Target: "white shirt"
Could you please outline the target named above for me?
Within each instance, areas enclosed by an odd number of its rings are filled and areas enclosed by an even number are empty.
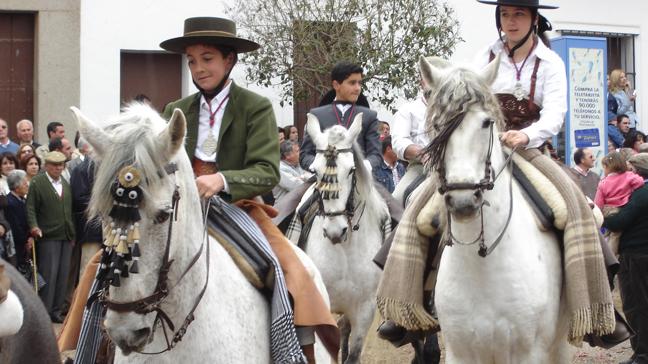
[[[567,79],[563,60],[554,52],[545,46],[539,39],[537,44],[524,65],[521,73],[520,82],[527,95],[530,93],[531,79],[536,58],[540,59],[535,90],[534,102],[542,108],[539,120],[528,127],[521,130],[529,137],[529,143],[526,148],[537,148],[546,140],[558,134],[563,124],[567,108]],[[495,55],[502,53],[498,74],[491,88],[494,93],[512,93],[517,82],[516,77],[516,70],[501,41],[497,41],[479,54],[475,61],[475,65],[480,69],[488,65],[491,49]],[[516,65],[521,66],[522,62]]]
[[[348,110],[354,105],[350,104],[343,104],[337,103],[336,106],[341,113],[341,115],[344,115],[346,112]]]
[[[209,134],[210,130],[215,138],[218,140],[225,109],[229,101],[229,93],[232,82],[230,79],[227,84],[210,102],[212,112],[216,111],[214,118],[215,121],[213,126],[210,126],[210,110],[204,95],[200,98],[197,144],[194,152],[194,156],[199,159],[206,162],[215,162],[216,160],[217,152],[210,156],[208,156],[203,152],[201,148]],[[223,180],[224,184],[223,192],[229,193],[230,191],[227,181],[222,173],[218,173]],[[220,104],[220,110],[218,108]]]
[[[199,159],[206,162],[215,162],[217,153],[210,155],[206,155],[202,150],[202,146],[209,134],[210,129],[215,139],[218,139],[224,113],[226,107],[229,100],[229,96],[231,81],[210,101],[211,110],[216,111],[220,104],[221,106],[216,113],[214,125],[210,128],[210,109],[204,96],[201,96],[199,114],[197,144],[194,152],[194,156]]]
[[[425,129],[425,118],[427,107],[421,94],[416,100],[407,103],[400,107],[395,115],[391,125],[392,147],[400,160],[405,160],[405,151],[407,147],[413,144],[418,145],[423,147],[429,144],[429,139]]]
[[[62,177],[58,177],[60,178],[58,180],[54,180],[46,171],[46,175],[52,185],[56,191],[59,197],[61,197],[63,193]]]

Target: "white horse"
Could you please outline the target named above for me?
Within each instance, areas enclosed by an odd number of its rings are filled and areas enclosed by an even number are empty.
[[[362,114],[357,115],[349,129],[336,125],[321,133],[319,121],[314,115],[308,114],[306,129],[316,148],[316,155],[311,167],[317,177],[316,192],[318,196],[319,211],[313,222],[305,250],[319,269],[330,296],[332,312],[344,314],[350,325],[351,332],[348,341],[348,357],[344,358],[345,363],[359,363],[363,341],[372,322],[375,310],[375,294],[380,277],[381,271],[371,260],[380,247],[384,237],[382,229],[383,223],[389,220],[389,213],[386,204],[373,186],[371,174],[364,165],[362,155],[355,141],[362,128]]]
[[[438,61],[433,64],[421,57],[421,74],[434,91],[428,102],[427,130],[433,130],[433,141],[427,150],[440,187],[445,189],[445,194],[436,193],[443,214],[448,214],[454,243],[443,251],[436,286],[435,304],[445,344],[447,363],[566,363],[570,360],[567,338],[568,321],[561,296],[562,282],[561,250],[554,232],[541,231],[536,224],[534,214],[509,170],[498,137],[498,126],[502,127],[503,119],[497,100],[490,90],[490,84],[495,80],[499,64],[499,57],[478,74],[465,68],[455,68]],[[475,243],[482,232],[489,255],[481,257]],[[482,181],[492,181],[498,171],[502,171],[490,191]],[[489,160],[493,167],[486,167]]]
[[[136,104],[130,106],[119,119],[103,128],[84,117],[78,109],[72,108],[77,120],[81,134],[92,146],[99,164],[90,206],[90,213],[106,218],[112,208],[113,198],[109,191],[124,166],[132,165],[141,175],[140,185],[143,198],[139,205],[141,254],[138,273],[122,279],[120,287],[110,287],[109,300],[120,302],[133,302],[154,294],[167,243],[169,246],[169,260],[173,261],[168,274],[169,294],[159,305],[178,329],[194,306],[204,285],[208,281],[204,295],[195,309],[193,321],[182,338],[173,349],[158,355],[146,355],[139,352],[157,352],[167,348],[166,335],[173,340],[173,332],[164,333],[164,328],[156,318],[156,311],[145,314],[130,312],[117,312],[109,307],[106,315],[105,326],[110,336],[120,349],[116,356],[116,363],[190,363],[199,362],[220,363],[271,363],[269,332],[270,315],[268,302],[259,291],[250,284],[221,245],[211,238],[201,249],[205,237],[201,205],[190,162],[183,148],[186,126],[184,115],[177,108],[168,124],[153,110],[147,106]],[[175,190],[179,195],[175,216],[171,213]],[[199,256],[192,267],[191,261],[195,256]],[[181,273],[191,266],[183,278]],[[168,236],[170,222],[173,232]],[[176,165],[177,171],[167,168]],[[315,268],[306,266],[312,272]]]

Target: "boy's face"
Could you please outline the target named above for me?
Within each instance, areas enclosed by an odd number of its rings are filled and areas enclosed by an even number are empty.
[[[355,103],[360,95],[362,83],[362,73],[353,73],[341,83],[334,80],[332,83],[334,89],[336,93],[336,97],[337,101],[343,101],[348,102]]]

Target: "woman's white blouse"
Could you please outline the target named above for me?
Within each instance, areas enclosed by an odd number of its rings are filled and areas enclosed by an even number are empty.
[[[540,119],[528,127],[521,130],[530,138],[527,148],[535,148],[540,146],[548,139],[559,133],[563,124],[567,109],[567,82],[564,62],[558,55],[539,41],[524,65],[521,74],[520,82],[528,97],[531,85],[531,79],[536,59],[540,59],[535,89],[534,102],[542,108],[540,112]],[[501,41],[497,41],[479,54],[474,63],[480,69],[486,66],[489,62],[491,50],[495,55],[502,53],[497,77],[491,87],[493,93],[507,93],[512,94],[516,83],[516,70]],[[516,67],[521,67],[521,61]]]

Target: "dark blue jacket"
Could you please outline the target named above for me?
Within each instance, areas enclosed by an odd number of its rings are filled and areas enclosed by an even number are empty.
[[[381,184],[391,193],[393,192],[396,186],[395,186],[393,178],[393,170],[390,168],[383,162],[378,167],[373,169],[374,178]],[[399,178],[402,178],[405,173],[406,169],[404,165],[399,161],[397,161],[395,170],[398,174]]]
[[[617,148],[621,148],[624,142],[624,138],[617,126],[610,124],[608,124],[607,129],[608,133],[608,137],[614,144],[616,149]]]
[[[19,264],[24,263],[27,258],[28,258],[25,249],[25,244],[29,236],[29,232],[30,230],[27,221],[27,213],[25,200],[21,199],[10,193],[7,196],[7,207],[5,210],[5,216],[11,228],[15,245],[17,262]]]
[[[87,220],[86,212],[90,198],[92,189],[94,182],[94,177],[95,165],[91,158],[86,157],[84,161],[73,169],[70,178],[70,182],[73,198],[73,213],[76,229],[77,243],[95,242],[101,243],[103,239],[102,240],[101,222],[96,218],[90,221]]]

